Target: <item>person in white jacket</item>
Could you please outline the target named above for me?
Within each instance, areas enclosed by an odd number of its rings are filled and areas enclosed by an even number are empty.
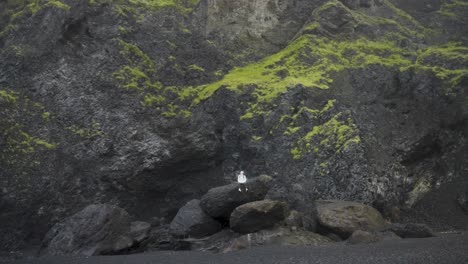
[[[246,191],[248,191],[248,189],[245,184],[247,180],[247,178],[244,173],[244,171],[240,171],[240,172],[237,176],[237,180],[240,185],[239,188],[239,190],[241,193],[243,188]]]

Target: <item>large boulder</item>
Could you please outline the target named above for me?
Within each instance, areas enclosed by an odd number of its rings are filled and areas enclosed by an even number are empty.
[[[211,235],[221,230],[222,228],[221,224],[217,221],[212,218],[204,212],[200,206],[200,200],[191,200],[179,210],[177,214],[173,220],[170,225],[170,230],[172,235],[178,236],[199,238]]]
[[[114,253],[130,247],[134,244],[134,240],[129,236],[130,226],[130,218],[128,213],[124,210],[118,207],[106,204],[94,204],[88,206],[81,211],[57,224],[48,232],[43,242],[43,253],[51,255],[88,255],[86,256]]]
[[[247,181],[245,185],[248,190],[240,192],[238,183],[235,183],[210,189],[201,199],[200,206],[207,214],[215,218],[221,218],[228,219],[235,208],[243,204],[264,199],[269,189],[272,178],[266,175],[262,175],[258,177]]]
[[[323,230],[329,232],[337,234],[343,238],[348,238],[355,230],[372,231],[378,231],[383,230],[386,226],[386,222],[380,213],[375,209],[369,206],[355,202],[332,200],[321,200],[315,202],[317,214],[317,219]]]
[[[248,203],[240,206],[235,209],[231,215],[230,220],[230,226],[233,231],[240,233],[250,233],[273,227],[273,226],[286,218],[288,209],[286,203],[277,201],[267,200],[262,200]]]
[[[402,238],[424,238],[431,237],[435,236],[434,232],[427,225],[423,224],[407,223],[409,224],[392,224],[389,229],[397,235]]]
[[[302,230],[293,230],[289,228],[280,227],[274,229],[266,230],[262,230],[258,232],[244,235],[237,238],[233,239],[229,245],[224,251],[225,252],[235,251],[251,247],[268,245],[289,246],[316,246],[334,242],[330,239],[321,235],[301,229]]]

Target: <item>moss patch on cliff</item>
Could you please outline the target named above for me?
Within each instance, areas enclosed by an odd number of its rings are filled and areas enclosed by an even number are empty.
[[[460,0],[449,0],[441,6],[441,7],[438,11],[438,13],[446,17],[453,19],[457,19],[465,14],[464,11],[468,9],[468,2]]]
[[[413,68],[419,71],[431,71],[439,78],[447,81],[447,87],[456,86],[461,79],[467,72],[467,48],[458,43],[451,43],[440,46],[419,47],[415,45],[405,48],[399,47],[399,40],[391,41],[392,36],[386,36],[377,40],[362,38],[351,40],[337,40],[306,34],[299,38],[283,50],[256,63],[251,64],[241,68],[235,68],[219,81],[208,85],[203,85],[190,91],[195,94],[194,105],[208,98],[222,86],[239,93],[246,92],[248,87],[256,87],[251,95],[255,99],[244,114],[242,119],[249,119],[256,115],[264,113],[270,104],[282,94],[287,92],[290,88],[300,85],[308,88],[323,89],[329,89],[333,81],[333,74],[344,70],[362,68],[372,65],[381,65],[397,71],[403,71]]]
[[[291,116],[283,116],[279,122],[289,122],[285,131],[284,135],[292,136],[301,130],[301,136],[295,141],[294,146],[290,152],[294,159],[300,159],[305,155],[312,152],[319,156],[338,152],[348,148],[350,144],[356,144],[360,143],[360,139],[357,128],[349,113],[343,113],[338,111],[335,107],[336,100],[329,100],[325,106],[321,109],[312,109],[302,106],[296,113]],[[305,123],[310,123],[314,124],[311,129],[304,125],[304,120],[299,121],[300,116],[307,116]]]
[[[258,62],[239,68],[234,69],[218,82],[196,88],[197,96],[194,100],[194,105],[209,97],[222,86],[240,93],[244,92],[244,88],[248,86],[256,87],[252,94],[256,103],[252,103],[246,113],[245,117],[252,116],[261,112],[264,107],[290,88],[300,85],[309,88],[328,89],[333,81],[332,74],[346,69],[366,67],[371,64],[378,64],[396,68],[412,65],[410,57],[412,53],[400,47],[394,42],[385,40],[375,41],[362,38],[354,40],[342,41],[329,39],[312,35],[303,35],[283,50]]]
[[[70,9],[70,6],[58,0],[8,0],[0,4],[0,36],[4,35],[16,27],[14,26],[16,19],[29,15],[33,15],[43,9],[47,7],[52,7],[60,9],[67,11]]]
[[[23,172],[30,168],[34,168],[34,166],[40,163],[40,157],[41,153],[55,149],[57,145],[49,141],[40,135],[42,128],[47,127],[45,123],[40,127],[36,127],[34,131],[31,128],[31,120],[38,120],[48,122],[42,116],[47,115],[49,119],[50,115],[41,104],[32,101],[16,92],[0,87],[0,109],[2,109],[0,116],[0,163],[5,169],[14,174]]]
[[[170,8],[174,9],[183,14],[191,13],[198,4],[200,0],[116,0],[90,0],[90,5],[105,4],[112,4],[115,11],[119,14],[123,16],[139,16],[142,12],[153,11],[158,11],[163,9]]]
[[[184,94],[182,88],[174,87],[165,87],[156,79],[157,73],[154,63],[147,54],[136,45],[119,39],[119,44],[121,51],[120,53],[128,63],[112,74],[115,79],[122,88],[136,92],[140,98],[140,105],[144,108],[154,109],[167,118],[179,117],[186,118],[190,117],[191,113],[181,105],[183,98],[180,94]],[[202,68],[194,65],[193,67],[199,70]]]

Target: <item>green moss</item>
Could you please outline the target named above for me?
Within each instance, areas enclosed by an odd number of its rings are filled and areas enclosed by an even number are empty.
[[[296,133],[302,128],[300,127],[288,127],[286,131],[285,130],[284,135],[291,135]]]
[[[352,144],[357,144],[361,141],[357,132],[357,128],[352,120],[344,117],[342,113],[338,113],[329,120],[320,125],[314,126],[310,132],[296,142],[296,146],[290,151],[293,156],[293,159],[300,159],[304,155],[313,151],[314,152],[318,153],[320,149],[330,149],[336,152],[338,152],[348,148]]]
[[[11,91],[4,90],[0,90],[0,102],[12,103],[16,103],[16,102],[18,99],[18,93]]]
[[[75,135],[81,137],[79,138],[87,139],[91,139],[96,137],[101,136],[104,134],[100,127],[100,124],[96,122],[93,122],[90,128],[81,127],[76,125],[70,126],[65,129],[71,132]]]
[[[126,16],[130,15],[135,16],[141,16],[143,12],[150,11],[158,11],[163,9],[172,8],[178,11],[183,14],[187,14],[192,12],[194,8],[199,4],[199,0],[90,0],[90,5],[107,4],[113,4],[115,11],[122,16]]]
[[[189,70],[195,71],[198,72],[205,72],[205,69],[195,64],[190,65],[188,66]]]
[[[290,88],[299,85],[309,88],[322,89],[328,89],[333,80],[331,74],[347,69],[361,68],[371,64],[378,64],[396,68],[410,65],[412,62],[406,57],[410,52],[398,47],[396,43],[388,41],[371,41],[363,38],[351,41],[345,41],[331,40],[310,35],[304,35],[292,43],[285,49],[256,63],[232,70],[221,80],[212,84],[196,87],[197,96],[194,100],[195,105],[209,97],[222,86],[240,93],[244,91],[244,87],[252,86],[256,87],[252,95],[256,99],[256,103],[252,104],[244,117],[251,117],[264,111],[264,106],[269,104]],[[278,75],[279,71],[288,73],[285,75]]]
[[[439,14],[451,19],[457,19],[462,17],[464,13],[462,12],[468,8],[468,2],[459,0],[449,0],[448,2],[444,3],[438,11]]]
[[[151,94],[147,94],[144,96],[144,100],[141,102],[144,107],[162,106],[165,102],[166,101],[165,97],[158,95],[160,96],[158,96]]]
[[[50,114],[51,116],[50,112],[44,112],[42,113],[42,117],[45,121],[49,121],[50,119]]]
[[[156,78],[157,74],[155,65],[148,55],[141,50],[137,45],[120,40],[119,45],[121,48],[121,54],[126,60],[129,65],[124,65],[113,74],[120,87],[129,90],[135,91],[137,95],[142,98],[140,102],[141,106],[145,108],[155,108],[162,113],[160,114],[167,118],[172,118],[178,116],[185,118],[189,118],[191,114],[188,110],[183,108],[179,103],[168,99],[174,97],[181,100],[191,97],[190,89],[182,89],[175,87],[164,87]],[[198,71],[202,68],[192,64],[191,68]]]
[[[46,127],[42,127],[41,121],[47,121],[43,118],[47,113],[45,107],[38,103],[31,100],[17,92],[12,91],[6,88],[0,88],[0,107],[1,111],[0,118],[0,167],[12,175],[18,175],[26,172],[30,169],[33,169],[41,163],[43,153],[55,149],[57,145],[46,140],[43,136],[33,135],[32,132],[39,133],[47,131]],[[34,125],[34,130],[29,129],[31,120],[35,120]]]
[[[252,136],[252,140],[255,141],[261,141],[263,138],[264,137],[258,136]]]

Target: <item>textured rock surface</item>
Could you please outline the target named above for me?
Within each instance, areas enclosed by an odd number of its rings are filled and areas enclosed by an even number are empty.
[[[403,238],[424,238],[431,237],[435,236],[434,232],[427,225],[423,224],[418,224],[411,223],[407,224],[392,224],[390,228],[391,231],[393,232],[397,235]]]
[[[382,231],[386,226],[385,221],[379,212],[375,209],[369,206],[355,202],[341,201],[316,201],[317,219],[320,225],[324,227],[325,231],[328,230],[345,238],[349,237],[354,232],[358,230],[367,231]]]
[[[151,225],[149,223],[141,221],[133,221],[135,222],[131,222],[130,227],[129,235],[131,236],[134,241],[139,243],[148,238],[149,237],[149,233],[151,229]]]
[[[170,224],[171,233],[176,236],[190,237],[194,237],[196,238],[208,236],[220,231],[222,227],[220,223],[215,220],[205,213],[200,206],[200,200],[191,200],[179,210],[177,214]]]
[[[211,216],[217,218],[229,218],[234,209],[239,206],[246,203],[261,200],[263,199],[269,190],[272,179],[270,176],[262,175],[256,178],[248,180],[245,185],[248,191],[239,191],[240,184],[236,183],[231,184],[210,189],[201,199],[200,205],[205,212]]]
[[[0,199],[0,248],[8,251],[20,248],[33,240],[40,240],[51,226],[91,203],[109,203],[119,205],[137,219],[148,221],[153,217],[173,218],[179,208],[192,199],[199,198],[211,188],[231,183],[239,169],[249,175],[269,174],[276,180],[266,197],[286,201],[294,207],[320,199],[356,200],[370,204],[380,199],[387,208],[417,206],[424,196],[464,177],[468,160],[466,90],[467,84],[466,53],[468,22],[465,2],[382,0],[278,0],[232,1],[225,0],[173,1],[43,0],[35,2],[7,0],[0,3]],[[455,203],[449,215],[457,215],[456,227],[466,226],[464,217],[453,211],[462,209]],[[424,215],[434,207],[422,203],[418,216]],[[447,223],[453,219],[437,215]]]
[[[359,230],[357,230],[352,233],[352,234],[347,240],[348,243],[351,244],[366,244],[378,242],[380,239],[375,233]]]
[[[128,213],[124,210],[114,206],[103,204],[89,205],[86,208],[62,222],[55,225],[47,234],[43,242],[44,248],[43,254],[58,255],[68,255],[72,254],[88,256],[115,253],[132,246],[134,242],[129,233],[130,229],[130,219]]]
[[[334,242],[328,238],[315,233],[309,232],[305,230],[291,230],[288,228],[281,228],[283,227],[269,230],[264,230],[254,233],[246,235],[233,239],[229,246],[223,251],[226,252],[235,251],[251,247],[269,245],[294,246],[314,246],[321,245]]]
[[[285,219],[288,213],[287,204],[283,202],[267,200],[245,203],[237,208],[231,214],[229,223],[232,230],[239,233],[251,233],[265,229],[274,227],[274,225]]]

